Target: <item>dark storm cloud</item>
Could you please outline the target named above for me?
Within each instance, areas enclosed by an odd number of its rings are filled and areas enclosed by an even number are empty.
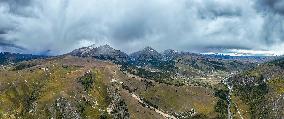
[[[1,0],[0,2],[3,3],[7,3],[11,5],[12,6],[26,6],[30,4],[31,0]]]
[[[263,26],[262,37],[264,42],[269,45],[272,45],[276,43],[280,43],[284,42],[284,18],[283,16],[275,15],[269,15],[265,17],[265,24]]]
[[[20,50],[24,50],[24,48],[16,45],[12,42],[11,41],[7,41],[2,38],[1,37],[0,35],[0,47],[7,47],[8,49],[8,47],[20,49]]]
[[[278,13],[284,15],[284,1],[282,0],[257,0],[256,4],[258,9],[261,10],[268,12],[272,12]],[[269,14],[271,13],[267,13]]]
[[[9,12],[13,14],[24,16],[28,17],[28,16],[32,15],[27,12],[29,12],[29,8],[26,7],[29,7],[31,4],[31,0],[1,0],[0,3],[0,4],[5,5],[7,5],[9,8]]]
[[[17,46],[12,42],[14,41],[11,41],[5,40],[4,36],[8,34],[8,32],[12,29],[5,28],[1,28],[0,31],[0,47],[11,47],[23,49],[21,47]]]
[[[1,0],[0,2],[1,4],[5,4],[9,5],[11,11],[16,10],[18,10],[24,7],[26,7],[30,5],[31,1],[32,0]]]
[[[283,44],[284,40],[284,33],[283,35],[284,29],[284,1],[282,0],[257,0],[255,6],[259,13],[263,15],[264,23],[262,27],[261,38],[264,43],[271,47],[272,47],[276,44]]]
[[[6,31],[5,30],[1,30],[0,28],[0,36],[2,34],[6,34]]]
[[[143,19],[139,19],[128,21],[126,17],[126,21],[116,25],[113,30],[112,34],[112,38],[120,40],[127,41],[137,39],[143,38],[147,33],[149,29],[147,29],[145,21]]]
[[[215,45],[209,46],[202,48],[205,50],[206,49],[210,50],[211,49],[241,49],[252,50],[248,47],[245,47],[232,44],[227,44],[229,45]]]
[[[227,17],[239,17],[241,16],[243,11],[242,11],[241,7],[232,6],[231,4],[227,4],[223,6],[218,3],[219,2],[213,1],[208,1],[208,2],[198,9],[198,14],[199,14],[201,18],[210,18]],[[190,5],[189,7],[191,7]]]
[[[283,2],[279,0],[184,0],[89,0],[0,0],[0,30],[2,41],[2,46],[14,46],[26,48],[26,52],[45,52],[51,54],[60,54],[65,53],[75,48],[95,44],[100,45],[105,44],[109,44],[119,49],[130,52],[140,49],[146,46],[151,46],[161,50],[171,48],[179,50],[196,50],[209,48],[244,49],[258,50],[260,49],[273,50],[278,49],[282,46],[284,41],[283,30]]]

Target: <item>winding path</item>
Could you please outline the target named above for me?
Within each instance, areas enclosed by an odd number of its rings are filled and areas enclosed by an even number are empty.
[[[134,99],[139,100],[137,101],[148,106],[148,108],[155,110],[154,111],[158,113],[164,117],[168,119],[177,119],[177,118],[162,111],[157,109],[158,108],[155,108],[151,106],[146,103],[138,96],[132,93],[131,95]]]

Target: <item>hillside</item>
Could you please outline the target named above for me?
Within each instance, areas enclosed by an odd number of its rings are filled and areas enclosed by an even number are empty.
[[[233,107],[238,107],[243,117],[252,118],[283,118],[284,112],[284,73],[284,68],[283,66],[284,62],[284,58],[276,60],[260,65],[254,69],[249,70],[237,75],[233,77],[228,80],[229,84],[232,88],[232,93],[231,91],[232,98],[232,102],[235,106]]]

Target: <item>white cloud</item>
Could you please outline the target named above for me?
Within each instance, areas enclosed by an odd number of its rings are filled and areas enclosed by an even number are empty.
[[[237,1],[233,0],[140,0],[132,1],[134,0],[27,0],[27,3],[19,2],[19,0],[3,0],[0,4],[0,29],[6,29],[4,34],[0,35],[5,40],[27,49],[27,52],[43,52],[50,51],[49,54],[62,54],[84,45],[95,43],[99,45],[104,44],[109,44],[119,49],[129,52],[135,51],[148,45],[152,46],[160,50],[171,48],[179,50],[196,50],[210,48],[237,48],[259,50],[268,50],[283,42],[284,37],[282,34],[284,28],[282,14],[269,13],[263,14],[259,9],[261,5],[255,4],[256,0],[241,0]],[[274,8],[279,11],[277,6]]]

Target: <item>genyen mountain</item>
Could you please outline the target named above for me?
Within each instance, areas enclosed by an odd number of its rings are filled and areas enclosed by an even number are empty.
[[[270,57],[254,57],[207,55],[185,52],[180,52],[173,50],[167,50],[160,53],[151,47],[147,47],[129,55],[108,45],[96,47],[94,45],[87,47],[82,47],[64,55],[50,57],[7,53],[1,53],[0,86],[0,118],[62,118],[79,119],[83,118],[98,119],[104,118],[125,119],[131,118],[138,119],[146,119],[155,118],[162,119],[166,118],[177,119],[219,119],[236,118],[245,119],[268,118],[279,119],[284,118],[284,81],[283,77],[284,73],[284,59],[280,57],[268,56]]]

